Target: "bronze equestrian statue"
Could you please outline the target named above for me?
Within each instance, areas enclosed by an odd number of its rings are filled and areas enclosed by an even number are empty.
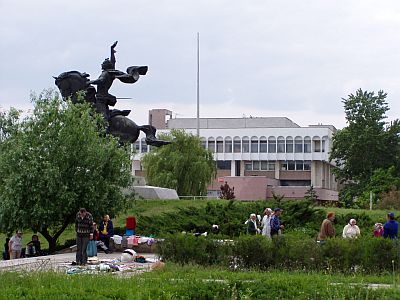
[[[64,99],[70,98],[73,103],[78,102],[78,91],[85,91],[85,101],[93,104],[97,112],[102,115],[109,125],[106,131],[119,138],[121,143],[134,143],[138,138],[141,130],[146,134],[146,144],[158,147],[171,143],[170,142],[157,139],[155,135],[157,129],[150,125],[139,126],[127,117],[131,110],[110,110],[108,106],[114,106],[118,100],[114,95],[108,94],[114,80],[117,79],[124,83],[134,83],[139,79],[140,75],[146,75],[148,68],[147,66],[134,66],[128,67],[126,73],[115,69],[115,49],[117,41],[111,47],[111,56],[102,63],[102,72],[97,80],[89,80],[89,74],[73,71],[64,72],[55,78],[55,83],[59,89]],[[96,90],[93,85],[98,86]]]

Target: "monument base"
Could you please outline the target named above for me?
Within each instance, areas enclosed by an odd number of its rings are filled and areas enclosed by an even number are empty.
[[[134,197],[137,199],[160,199],[179,200],[178,194],[177,194],[176,190],[167,188],[164,188],[152,186],[134,186],[130,188],[132,189],[134,193]]]

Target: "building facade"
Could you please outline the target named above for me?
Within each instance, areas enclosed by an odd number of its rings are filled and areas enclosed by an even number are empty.
[[[338,185],[331,171],[333,166],[329,161],[329,152],[332,142],[332,137],[336,130],[333,125],[311,125],[307,127],[301,127],[286,117],[254,117],[249,118],[200,118],[200,134],[203,146],[213,152],[217,167],[217,178],[209,187],[209,196],[218,196],[221,184],[227,182],[230,186],[235,188],[235,195],[237,199],[246,200],[252,200],[273,198],[273,194],[283,195],[287,198],[303,198],[305,193],[312,185],[315,189],[320,200],[336,201],[338,197]],[[193,118],[176,118],[166,120],[166,116],[158,113],[157,117],[162,119],[155,120],[154,114],[149,113],[153,116],[149,123],[159,126],[161,132],[173,129],[182,129],[189,133],[196,134],[197,119]],[[140,164],[140,157],[149,150],[142,135],[135,145],[137,152],[134,158],[133,171],[134,175],[143,175]]]

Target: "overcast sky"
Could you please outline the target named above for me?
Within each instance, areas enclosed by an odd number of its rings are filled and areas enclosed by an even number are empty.
[[[171,109],[176,117],[196,117],[196,34],[200,32],[200,79],[201,117],[285,116],[302,126],[320,123],[331,124],[339,128],[345,126],[342,99],[359,88],[371,91],[383,90],[388,93],[388,121],[399,117],[400,109],[400,1],[320,1],[254,0],[250,1],[218,0],[202,1],[180,0],[139,1],[133,0],[108,1],[0,0],[0,51],[2,62],[0,77],[0,105],[3,110],[11,106],[26,110],[31,107],[30,92],[40,93],[44,89],[54,87],[53,77],[71,69],[89,73],[92,79],[97,78],[101,71],[100,64],[109,54],[111,44],[117,40],[117,69],[124,70],[131,65],[149,65],[148,74],[132,85],[115,81],[110,92],[118,97],[131,97],[133,100],[118,100],[117,108],[133,110],[130,117],[140,124],[148,123],[148,110],[155,108]]]

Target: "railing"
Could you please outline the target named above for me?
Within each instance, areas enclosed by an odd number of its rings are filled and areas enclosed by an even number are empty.
[[[201,199],[203,200],[208,199],[218,199],[217,197],[213,196],[179,196],[179,199],[186,200],[184,199],[188,200],[192,200]]]

